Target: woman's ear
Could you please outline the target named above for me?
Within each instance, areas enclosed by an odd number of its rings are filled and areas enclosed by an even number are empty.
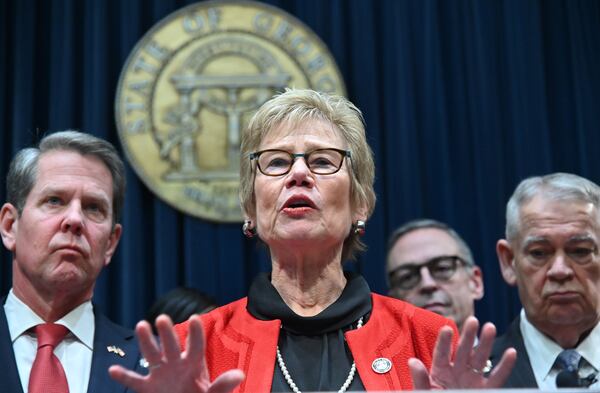
[[[368,218],[368,210],[365,203],[356,209],[352,221],[355,222],[358,220],[366,222]]]

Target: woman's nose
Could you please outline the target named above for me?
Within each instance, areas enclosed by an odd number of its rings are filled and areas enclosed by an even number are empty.
[[[297,186],[301,186],[312,187],[314,184],[314,180],[313,175],[308,166],[304,157],[297,157],[292,164],[287,180],[286,185],[288,187]]]

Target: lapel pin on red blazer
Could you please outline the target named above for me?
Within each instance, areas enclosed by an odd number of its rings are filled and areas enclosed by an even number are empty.
[[[379,374],[383,374],[388,372],[390,371],[392,367],[392,363],[389,359],[385,358],[376,358],[372,363],[372,367],[373,371]]]

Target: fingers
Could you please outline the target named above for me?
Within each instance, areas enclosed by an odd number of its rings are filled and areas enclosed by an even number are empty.
[[[229,393],[243,381],[245,377],[244,373],[240,369],[235,369],[226,372],[220,375],[213,383],[211,387],[207,393]]]
[[[190,364],[196,365],[198,372],[198,377],[206,380],[210,379],[206,364],[205,355],[205,342],[204,333],[202,327],[201,319],[199,315],[195,315],[189,318],[188,333],[185,354]]]
[[[202,327],[201,320],[199,315],[195,315],[189,318],[188,333],[186,347],[186,351],[187,355],[193,363],[204,362],[204,350],[205,344],[204,333]]]
[[[492,371],[489,376],[486,387],[491,388],[499,388],[503,386],[506,380],[510,374],[516,362],[517,356],[516,350],[513,348],[508,348],[504,353],[500,361],[497,365]]]
[[[429,390],[431,387],[429,376],[427,369],[423,363],[418,359],[412,358],[408,360],[408,364],[413,382],[413,390]],[[439,336],[438,339],[439,342]]]
[[[108,370],[110,377],[121,384],[134,391],[141,391],[143,387],[144,377],[130,370],[125,369],[122,366],[114,365],[108,368]]]
[[[176,335],[173,329],[173,325],[171,319],[166,315],[163,314],[156,318],[156,327],[161,341],[163,352],[165,359],[170,360],[178,360],[181,356],[181,352],[178,340]]]
[[[474,317],[468,317],[464,322],[459,342],[454,359],[454,364],[458,367],[462,368],[463,367],[473,368],[476,366],[471,363],[471,355],[473,351],[473,347],[479,326],[478,320]]]
[[[141,353],[148,363],[152,365],[161,363],[162,358],[162,354],[159,346],[152,332],[151,326],[148,322],[144,321],[140,321],[136,326],[135,330],[137,335]]]
[[[444,369],[450,366],[452,350],[452,340],[453,330],[450,326],[445,326],[440,329],[434,350],[433,354],[432,365],[432,369]]]
[[[471,367],[477,370],[481,370],[485,367],[486,363],[489,358],[493,345],[496,335],[496,329],[493,324],[488,322],[482,328],[478,345],[475,349],[470,363]]]

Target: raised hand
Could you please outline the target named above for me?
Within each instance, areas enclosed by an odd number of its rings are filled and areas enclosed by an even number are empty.
[[[491,351],[496,334],[495,326],[489,322],[483,325],[478,345],[473,347],[479,326],[478,320],[470,316],[463,325],[463,329],[453,361],[451,357],[452,353],[452,338],[453,330],[449,327],[445,327],[440,330],[434,351],[431,371],[429,372],[421,361],[415,358],[409,359],[409,366],[413,380],[414,389],[419,390],[433,389],[500,388],[508,377],[516,361],[516,351],[512,348],[506,349],[500,361],[488,375],[484,375],[484,370]]]
[[[109,367],[109,374],[115,380],[138,393],[220,393],[231,392],[245,378],[242,370],[231,370],[222,374],[211,383],[205,361],[204,339],[200,317],[196,315],[190,318],[188,339],[185,350],[181,352],[178,340],[169,316],[161,315],[155,320],[160,339],[160,344],[153,335],[150,324],[145,321],[139,322],[136,327],[136,331],[142,355],[148,363],[149,373],[145,376],[117,365]]]

